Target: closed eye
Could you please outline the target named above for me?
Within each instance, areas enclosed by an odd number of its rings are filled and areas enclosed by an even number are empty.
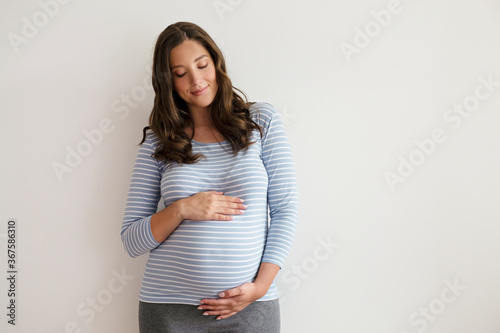
[[[175,74],[176,77],[181,78],[185,76],[187,72],[180,74]],[[198,69],[204,69],[208,67],[208,64],[202,66],[198,66]]]

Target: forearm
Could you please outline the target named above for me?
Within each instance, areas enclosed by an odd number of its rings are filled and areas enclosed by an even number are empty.
[[[151,231],[156,241],[160,242],[160,243],[167,239],[183,220],[181,207],[182,207],[181,199],[171,204],[162,210],[154,214],[151,219]]]
[[[151,231],[155,240],[161,243],[170,236],[170,235],[179,225],[183,220],[187,219],[197,221],[211,220],[224,221],[228,221],[232,220],[232,215],[241,215],[246,206],[241,203],[244,201],[239,198],[227,196],[221,192],[213,191],[207,191],[203,192],[199,192],[187,198],[180,199],[169,205],[161,211],[153,215],[151,219]]]
[[[280,269],[278,265],[272,263],[266,262],[262,262],[259,269],[256,279],[255,278],[254,283],[258,289],[260,297],[262,297],[266,294]]]

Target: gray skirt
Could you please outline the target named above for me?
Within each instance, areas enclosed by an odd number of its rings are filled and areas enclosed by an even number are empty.
[[[241,311],[226,319],[216,320],[216,316],[203,316],[203,310],[198,310],[196,305],[153,303],[139,302],[139,323],[140,333],[264,333],[280,333],[280,318],[279,299],[268,301],[255,301]]]

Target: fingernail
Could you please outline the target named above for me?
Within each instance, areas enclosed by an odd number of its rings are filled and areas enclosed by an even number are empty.
[[[216,318],[216,320],[221,320],[221,318]]]
[[[209,314],[205,312],[204,311],[203,315],[206,316]]]
[[[242,199],[240,199],[240,202],[243,203],[245,201]]]
[[[242,205],[245,210],[247,207],[247,205]]]
[[[220,297],[224,297],[225,296],[224,292],[222,292],[217,295]]]
[[[244,212],[244,210],[240,210],[240,213],[243,214]]]
[[[200,306],[196,309],[200,310],[204,309]]]

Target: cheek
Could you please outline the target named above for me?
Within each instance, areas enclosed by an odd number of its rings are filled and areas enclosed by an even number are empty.
[[[207,75],[206,80],[210,82],[216,83],[216,72],[214,67],[208,74],[207,72]]]
[[[173,86],[174,84],[174,89],[177,94],[181,95],[184,90],[184,85],[182,81],[183,80],[174,79]]]
[[[210,82],[211,85],[213,90],[214,96],[217,94],[218,90],[218,86],[216,78],[216,73],[214,69],[209,75],[207,78],[207,81]]]

